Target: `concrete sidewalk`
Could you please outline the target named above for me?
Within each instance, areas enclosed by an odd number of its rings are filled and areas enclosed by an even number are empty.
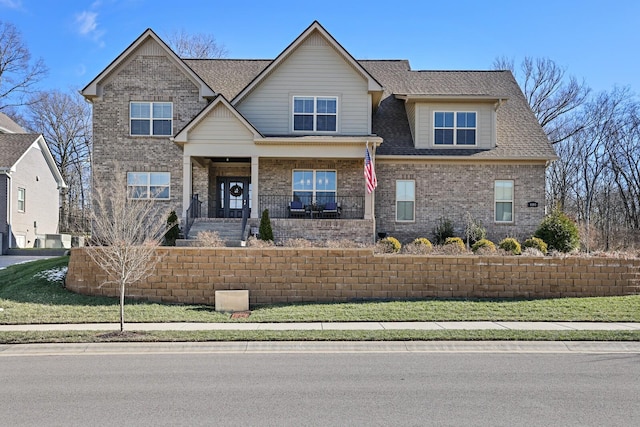
[[[640,323],[616,322],[607,323],[603,322],[501,322],[479,321],[477,322],[324,322],[302,323],[251,323],[247,322],[217,323],[125,323],[125,330],[132,331],[273,331],[298,330],[530,330],[563,331],[581,330],[594,331],[640,331]],[[84,324],[38,324],[16,325],[0,325],[0,332],[13,331],[63,331],[67,330],[80,331],[94,330],[99,331],[106,331],[119,330],[119,323],[88,323]]]

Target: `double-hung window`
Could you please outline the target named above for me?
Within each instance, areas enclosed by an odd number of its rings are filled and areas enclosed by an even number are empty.
[[[396,221],[401,222],[410,222],[415,220],[415,180],[396,180]]]
[[[323,205],[327,203],[336,201],[337,177],[337,172],[334,170],[293,170],[293,200],[301,201],[304,205],[319,204]]]
[[[495,222],[513,222],[514,185],[513,180],[495,180]]]
[[[132,199],[155,199],[168,200],[170,197],[170,172],[127,172],[127,184],[129,197]]]
[[[434,145],[476,145],[476,112],[434,112]]]
[[[18,212],[25,212],[26,206],[26,189],[22,188],[18,188],[17,195],[17,208]]]
[[[293,130],[297,132],[299,131],[322,132],[337,132],[337,106],[338,102],[337,97],[294,96],[293,99]]]
[[[130,102],[130,131],[131,135],[166,136],[172,135],[172,120],[173,114],[171,102]]]

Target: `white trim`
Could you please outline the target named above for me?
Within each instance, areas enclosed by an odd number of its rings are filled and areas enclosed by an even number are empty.
[[[170,200],[171,196],[171,173],[166,171],[156,171],[148,172],[132,171],[128,171],[127,174],[127,195],[130,199],[135,200]],[[142,184],[129,184],[129,174],[147,175],[147,179],[146,183]],[[168,197],[153,197],[151,193],[151,187],[166,187],[168,191]],[[151,180],[151,175],[164,175],[168,176],[168,184],[156,185],[152,185]],[[130,188],[141,187],[146,187],[146,197],[132,197],[129,190]]]
[[[416,183],[415,179],[395,179],[395,222],[402,223],[415,223],[416,219]],[[398,220],[398,202],[412,202],[413,206],[412,219],[410,220]],[[398,199],[398,182],[413,182],[413,199]]]
[[[322,195],[324,193],[334,193],[337,202],[338,192],[338,171],[335,169],[315,169],[297,168],[292,170],[292,178],[291,182],[292,198],[296,191],[294,188],[295,181],[294,178],[295,172],[312,172],[312,190],[298,190],[298,192],[311,192],[312,203],[316,203],[317,198],[318,194]],[[335,175],[335,190],[316,190],[316,176],[317,172],[333,172]]]
[[[335,134],[339,132],[340,102],[340,97],[336,95],[291,95],[291,132],[297,134],[305,134],[310,132],[314,134]],[[336,110],[335,114],[331,113],[319,114],[325,116],[330,116],[335,115],[336,122],[335,125],[335,130],[317,130],[317,120],[318,116],[317,105],[319,99],[334,99],[336,104]],[[313,117],[313,130],[295,130],[295,115],[308,115]],[[313,100],[313,111],[311,114],[307,113],[295,113],[295,104],[296,98],[303,99],[305,98]]]
[[[478,111],[458,110],[433,110],[432,124],[433,132],[432,134],[434,147],[474,147],[478,146]],[[437,144],[435,134],[436,130],[446,130],[450,128],[453,132],[453,144]],[[457,139],[457,130],[471,130],[475,131],[474,144],[458,144]],[[475,127],[458,127],[458,114],[460,113],[468,114],[473,113],[475,116]],[[436,127],[436,113],[446,114],[449,113],[453,114],[453,127],[448,126]]]
[[[22,187],[17,187],[16,210],[20,213],[25,213],[26,211],[26,188]],[[20,195],[22,189],[22,200],[20,196]],[[20,208],[20,202],[22,202],[22,208]]]
[[[173,134],[173,125],[174,107],[173,102],[169,101],[129,101],[129,136],[136,137],[142,136],[161,137],[171,137]],[[154,120],[167,120],[165,117],[155,118],[153,115],[154,104],[169,104],[171,108],[171,117],[169,118],[170,122],[170,130],[168,134],[153,134],[153,128]],[[132,120],[144,120],[149,122],[149,134],[132,134]],[[149,118],[143,117],[142,118],[136,117],[132,117],[132,104],[149,104]]]
[[[494,181],[494,222],[500,224],[511,224],[515,222],[515,185],[514,180],[506,179],[498,179]],[[511,220],[509,221],[497,220],[497,203],[511,203]],[[497,182],[507,183],[511,183],[511,199],[498,199],[496,196]]]

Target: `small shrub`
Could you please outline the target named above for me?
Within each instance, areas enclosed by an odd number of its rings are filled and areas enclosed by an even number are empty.
[[[546,243],[541,239],[537,237],[532,237],[530,238],[525,240],[523,244],[523,245],[525,249],[529,249],[530,248],[535,249],[544,255],[546,255],[548,251],[548,248]]]
[[[523,250],[522,254],[523,256],[536,257],[544,257],[545,253],[542,252],[538,249],[534,247],[527,247]]]
[[[167,222],[167,230],[164,237],[164,242],[166,246],[175,246],[178,237],[180,232],[177,215],[175,211],[171,211],[168,217]]]
[[[202,231],[197,234],[197,245],[201,247],[225,247],[226,245],[225,240],[221,239],[217,231]]]
[[[417,238],[409,244],[403,247],[403,251],[408,254],[412,254],[421,255],[430,253],[433,249],[433,246],[430,241],[426,238]]]
[[[314,247],[314,243],[306,239],[300,238],[293,238],[295,239],[290,239],[286,240],[283,244],[284,247],[303,248],[307,248]]]
[[[483,254],[488,253],[494,253],[496,252],[496,248],[495,244],[491,241],[487,239],[481,239],[476,242],[473,245],[471,249],[475,253]]]
[[[466,248],[464,243],[462,239],[458,237],[449,237],[445,239],[444,246],[448,246],[455,247],[458,252],[459,249],[459,253],[462,253],[466,251]]]
[[[376,245],[376,252],[381,253],[397,253],[401,251],[402,246],[400,242],[396,238],[392,237],[387,237],[380,240]]]
[[[555,210],[543,220],[540,226],[533,235],[543,240],[548,246],[548,250],[554,250],[562,252],[570,252],[578,248],[579,244],[579,234],[578,229],[575,223],[559,210]]]
[[[486,230],[478,220],[472,218],[468,214],[467,223],[465,228],[464,237],[466,238],[468,246],[473,246],[477,242],[481,240],[486,239]]]
[[[520,243],[514,238],[509,237],[504,239],[499,243],[499,248],[504,250],[509,253],[513,255],[520,255],[522,252]]]
[[[247,247],[262,248],[272,247],[275,246],[274,242],[271,240],[262,240],[253,236],[249,236],[247,240]]]
[[[448,218],[440,217],[437,224],[433,231],[434,239],[436,244],[440,245],[445,243],[446,239],[454,236],[454,230],[452,222]]]
[[[267,208],[262,213],[259,229],[259,239],[266,241],[273,241],[274,239],[273,233],[269,216],[269,212]]]

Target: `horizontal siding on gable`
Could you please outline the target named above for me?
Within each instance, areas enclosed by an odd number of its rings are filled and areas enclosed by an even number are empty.
[[[338,133],[346,135],[361,135],[370,133],[368,111],[367,81],[339,55],[319,34],[315,34],[298,47],[284,62],[236,107],[262,133],[268,135],[291,134],[292,106],[292,96],[335,96],[339,97],[338,116]]]
[[[434,111],[475,112],[477,113],[476,134],[476,148],[490,149],[495,147],[496,141],[494,121],[495,113],[492,104],[484,103],[416,103],[414,139],[416,148],[438,148],[447,149],[456,148],[456,146],[433,145],[433,123]],[[457,146],[463,148],[470,148],[470,146]]]
[[[248,130],[226,107],[219,105],[204,118],[193,130],[189,132],[189,143],[192,144],[219,142],[227,143],[235,141],[240,141],[253,144],[253,133]]]

